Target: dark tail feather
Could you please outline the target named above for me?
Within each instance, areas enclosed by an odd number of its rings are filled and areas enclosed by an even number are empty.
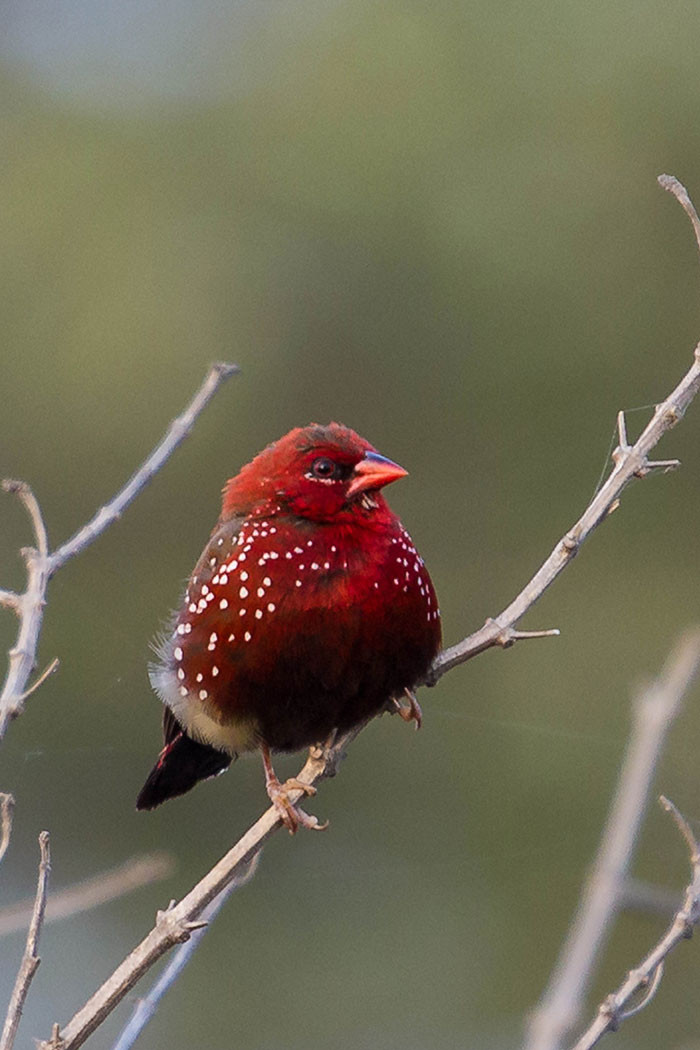
[[[183,731],[179,731],[160,753],[158,760],[148,777],[137,799],[136,810],[148,810],[154,808],[167,799],[186,793],[199,781],[213,776],[225,770],[231,763],[231,756],[208,745],[197,742],[186,735]]]

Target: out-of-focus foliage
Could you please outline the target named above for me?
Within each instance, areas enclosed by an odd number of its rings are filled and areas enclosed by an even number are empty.
[[[3,900],[31,893],[38,829],[52,830],[54,886],[60,887],[145,848],[168,847],[180,861],[172,882],[45,931],[41,965],[26,1012],[25,1040],[68,1018],[148,928],[157,907],[188,889],[265,805],[262,773],[253,759],[152,814],[136,814],[133,799],[159,745],[159,706],[146,681],[148,642],[168,614],[214,520],[221,483],[263,445],[297,423],[335,418],[355,427],[412,473],[390,496],[424,554],[440,594],[447,641],[456,640],[506,604],[586,504],[600,477],[617,411],[660,400],[686,369],[699,330],[697,261],[688,222],[654,177],[671,170],[700,198],[699,9],[691,3],[366,3],[349,2],[220,6],[211,21],[176,7],[160,12],[177,44],[142,85],[129,64],[159,40],[115,30],[98,5],[68,4],[61,34],[21,22],[21,8],[8,4],[0,70],[1,472],[33,483],[56,543],[86,519],[147,453],[215,358],[233,359],[243,368],[201,420],[193,436],[120,523],[52,582],[41,653],[61,656],[62,669],[33,699],[2,747],[0,787],[17,794],[16,833],[2,872]],[[544,986],[591,857],[626,742],[629,686],[658,669],[679,630],[700,617],[697,546],[700,505],[700,414],[696,406],[659,452],[684,460],[680,474],[639,482],[529,619],[530,626],[560,626],[562,637],[483,655],[422,695],[426,726],[419,735],[385,717],[360,738],[339,775],[313,803],[331,831],[270,844],[255,882],[233,898],[139,1045],[184,1048],[504,1048],[517,1046],[522,1018]],[[653,1006],[616,1036],[616,1046],[652,1050],[698,1039],[700,952],[682,948]],[[657,783],[692,820],[700,817],[700,698],[696,691],[670,740]],[[635,865],[638,876],[680,888],[687,862],[673,827],[653,812]],[[660,919],[628,915],[620,924],[594,990],[601,996],[658,936]],[[21,512],[7,497],[0,502],[1,585],[22,584],[16,550],[29,539]],[[21,943],[17,937],[1,945],[0,991],[7,996]],[[68,39],[84,61],[50,79]],[[6,613],[0,621],[3,650],[15,629]],[[104,1047],[120,1016],[94,1043]],[[629,415],[633,433],[647,417]]]

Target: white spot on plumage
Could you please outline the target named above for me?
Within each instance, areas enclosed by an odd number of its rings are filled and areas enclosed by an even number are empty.
[[[175,659],[179,661],[183,659],[183,652],[182,648],[178,646],[174,650],[173,654]]]
[[[318,570],[319,568],[319,564],[315,562],[314,561],[311,565],[311,569],[314,570]]]
[[[265,576],[263,580],[263,584],[266,588],[267,587],[271,586],[272,582],[271,578],[269,576]]]
[[[301,587],[302,585],[302,581],[298,579],[295,582],[296,587]]]
[[[196,681],[199,683],[201,683],[203,679],[203,675],[202,673],[198,673],[196,676]]]
[[[261,609],[257,609],[255,612],[255,618],[257,619],[261,619],[263,615],[263,611]]]
[[[192,613],[196,612],[197,607],[195,603],[191,603],[188,607],[189,611]]]
[[[244,635],[244,639],[246,642],[250,641],[251,637],[251,633],[247,630]]]
[[[247,588],[245,586],[241,586],[239,590],[239,597],[243,599],[244,599],[248,596],[249,592]]]
[[[184,633],[187,634],[191,633],[192,629],[192,624],[188,621],[184,626]]]
[[[231,633],[228,637],[228,641],[231,642],[235,640],[235,634]]]
[[[201,589],[201,595],[204,596],[209,592],[209,587],[205,584],[204,584]]]
[[[181,686],[179,692],[180,690],[180,695],[185,698],[188,694],[188,690],[185,686]]]
[[[245,581],[248,579],[248,575],[247,571],[242,571],[240,575],[240,577],[241,581]]]
[[[228,602],[226,598],[222,598],[219,603],[219,607],[221,610],[225,610],[228,606]]]
[[[178,635],[182,635],[186,633],[184,624],[180,624],[177,628],[177,632],[176,632]]]
[[[206,700],[208,697],[208,691],[203,689],[199,691],[199,696],[200,700]]]
[[[268,603],[267,608],[268,612],[272,613],[274,612],[276,607],[274,603]]]
[[[212,666],[211,672],[212,676],[213,677],[214,677],[218,676],[219,672],[219,670],[218,666]]]
[[[184,680],[185,676],[185,671],[181,668],[179,668],[177,672],[177,676],[179,680]]]

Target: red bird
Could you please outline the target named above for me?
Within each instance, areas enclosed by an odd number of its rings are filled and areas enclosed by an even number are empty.
[[[239,753],[258,749],[262,753],[268,794],[290,831],[318,822],[291,805],[286,793],[299,782],[280,784],[272,768],[270,752],[297,750],[324,740],[335,730],[344,731],[391,707],[420,724],[420,710],[410,690],[426,673],[441,644],[440,614],[430,577],[407,532],[379,490],[408,473],[347,427],[333,423],[295,429],[260,453],[224,486],[221,516],[191,576],[172,634],[159,647],[160,662],[149,670],[152,684],[164,703],[164,747],[139,796],[136,807],[149,810],[170,797],[185,793],[198,781],[223,771]]]

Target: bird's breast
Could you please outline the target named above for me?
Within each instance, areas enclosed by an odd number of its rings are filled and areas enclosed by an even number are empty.
[[[239,523],[224,523],[212,536],[191,578],[172,634],[161,649],[162,663],[154,672],[156,686],[167,680],[168,690],[158,689],[184,727],[198,725],[197,737],[215,743],[207,734],[209,722],[239,725],[239,740],[252,746],[258,729],[268,741],[277,725],[289,726],[271,746],[301,746],[292,728],[306,709],[308,726],[299,730],[298,738],[310,743],[328,720],[328,731],[341,721],[345,704],[381,706],[391,691],[413,683],[426,670],[440,643],[439,610],[429,575],[408,534],[398,523],[392,530],[380,531],[305,525],[295,520],[252,518]]]

